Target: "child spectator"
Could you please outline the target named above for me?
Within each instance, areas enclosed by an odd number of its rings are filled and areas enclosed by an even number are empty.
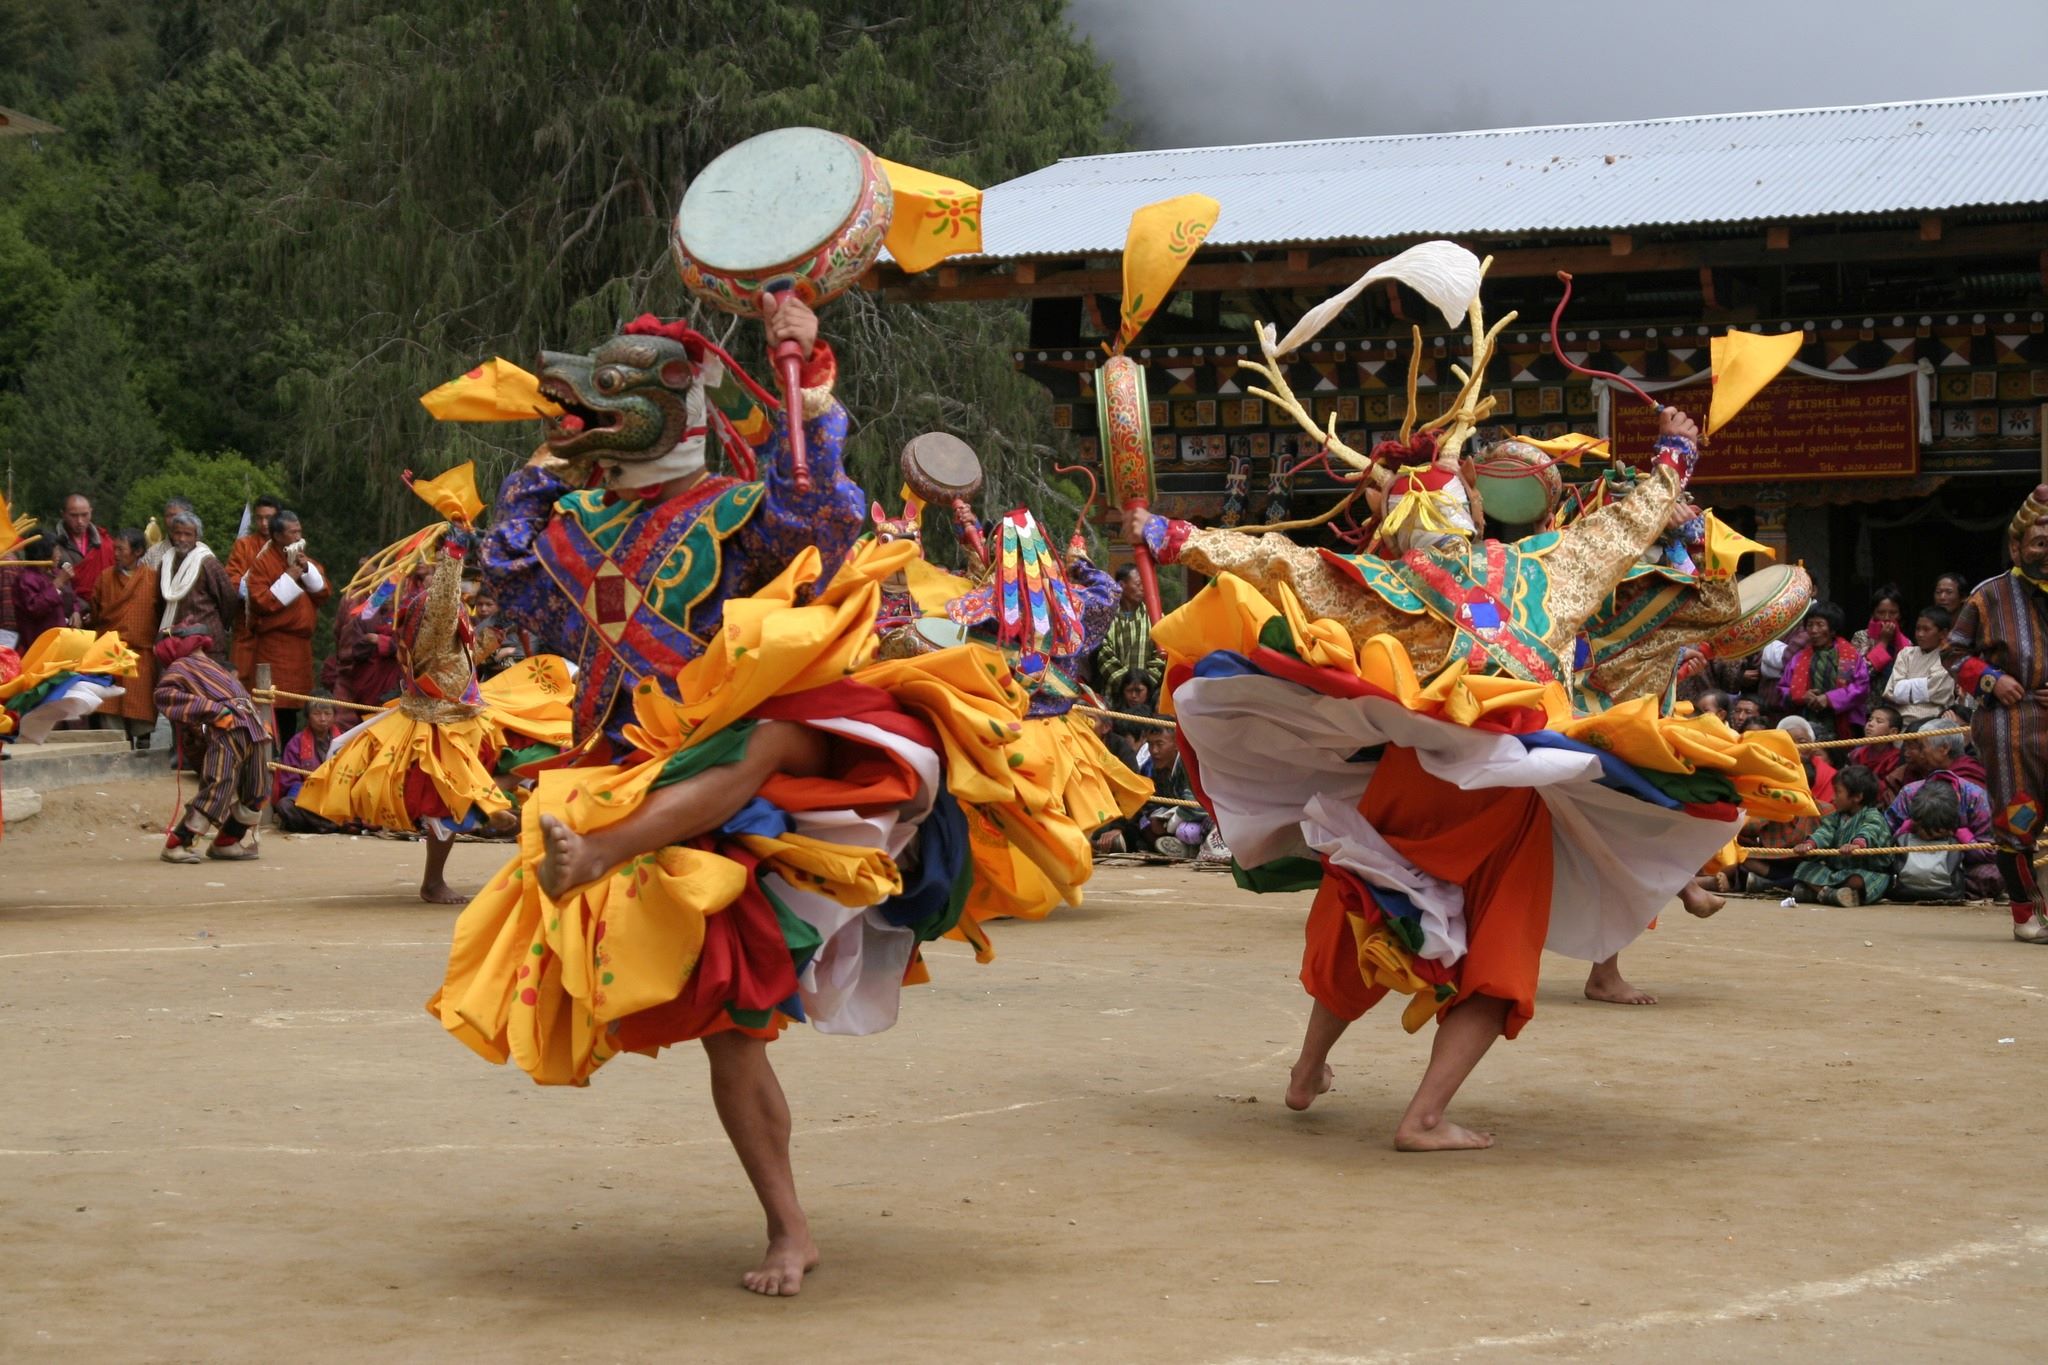
[[[1178,861],[1194,858],[1211,826],[1207,812],[1197,807],[1156,805],[1143,809],[1137,822],[1142,842],[1159,854]],[[1181,755],[1177,730],[1159,730],[1151,742],[1153,753],[1152,775],[1157,796],[1186,801],[1193,800],[1192,787]]]
[[[331,698],[323,692],[314,692],[315,699],[306,705],[304,724],[284,745],[274,777],[272,808],[276,824],[289,833],[335,833],[341,828],[333,822],[311,812],[299,810],[296,799],[305,780],[304,773],[291,769],[316,770],[324,762],[337,730],[336,711]]]
[[[1848,762],[1868,768],[1880,784],[1880,805],[1889,805],[1905,781],[1901,742],[1866,744],[1849,750]],[[1897,706],[1887,702],[1873,705],[1864,730],[1865,737],[1872,740],[1900,734],[1903,728],[1901,713]]]
[[[1915,619],[1914,642],[1899,652],[1883,694],[1887,700],[1897,706],[1908,728],[1917,728],[1922,722],[1934,718],[1956,699],[1955,682],[1941,662],[1940,650],[1954,619],[1950,613],[1937,605],[1923,609]]]
[[[1794,846],[1795,853],[1810,854],[1817,849],[1858,849],[1884,847],[1892,842],[1892,831],[1878,803],[1879,785],[1869,768],[1852,764],[1838,771],[1834,782],[1835,811],[1822,819],[1811,835]],[[1866,857],[1843,856],[1805,859],[1794,870],[1793,896],[1799,901],[1853,907],[1876,902],[1886,894],[1896,862],[1895,854]]]
[[[1711,689],[1700,694],[1695,704],[1695,714],[1720,716],[1725,720],[1729,719],[1730,699],[1726,692],[1716,689]]]
[[[1813,835],[1823,818],[1832,811],[1835,771],[1816,750],[1800,754],[1810,789],[1820,814],[1777,821],[1759,821],[1746,824],[1737,838],[1741,846],[1751,851],[1745,861],[1726,878],[1731,889],[1744,889],[1738,882],[1745,882],[1751,892],[1775,891],[1781,893],[1791,890],[1799,860],[1793,850]],[[1777,727],[1792,735],[1796,743],[1812,742],[1812,726],[1800,717],[1786,717]]]

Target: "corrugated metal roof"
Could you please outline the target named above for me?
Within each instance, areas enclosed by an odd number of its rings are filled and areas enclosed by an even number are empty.
[[[984,259],[1115,254],[1121,250],[1132,210],[1170,195],[1200,190],[1223,206],[1207,246],[1245,246],[1483,234],[1597,232],[1666,225],[1795,220],[1830,216],[1933,212],[1983,206],[2048,203],[2048,91],[1903,103],[1440,134],[1387,136],[1125,153],[1069,159],[987,190],[984,206]]]

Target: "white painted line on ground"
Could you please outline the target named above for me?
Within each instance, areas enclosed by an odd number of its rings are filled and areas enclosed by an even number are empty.
[[[1769,1315],[1781,1310],[1805,1308],[1874,1291],[1900,1288],[1940,1274],[2001,1257],[2048,1251],[2048,1229],[2028,1229],[2008,1236],[1961,1243],[1931,1255],[1899,1259],[1838,1279],[1817,1280],[1751,1294],[1710,1309],[1661,1310],[1576,1328],[1559,1328],[1510,1336],[1483,1336],[1451,1345],[1354,1355],[1308,1350],[1232,1358],[1226,1365],[1384,1365],[1492,1350],[1520,1351],[1565,1345],[1601,1345],[1615,1338],[1666,1328],[1698,1327]]]
[[[2033,986],[1989,981],[1978,978],[1949,975],[1932,975],[1923,969],[1896,965],[1873,956],[1866,958],[1819,958],[1803,954],[1777,952],[1717,943],[1679,942],[1672,945],[1679,952],[1702,951],[1770,958],[1776,960],[1826,964],[1850,969],[1878,971],[1909,977],[1917,981],[1942,984],[1958,988],[2019,995],[2035,999],[2045,998],[2042,989]],[[2031,946],[2020,944],[2021,949]]]

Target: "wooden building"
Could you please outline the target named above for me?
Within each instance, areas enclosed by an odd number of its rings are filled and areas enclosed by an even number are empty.
[[[1030,338],[1015,364],[1047,389],[1053,417],[1085,460],[1095,452],[1094,369],[1117,322],[1122,238],[1132,210],[1178,193],[1201,190],[1222,202],[1218,224],[1133,353],[1148,368],[1161,509],[1213,522],[1223,511],[1228,476],[1249,472],[1251,522],[1279,497],[1296,517],[1330,505],[1336,486],[1316,469],[1274,480],[1315,447],[1244,389],[1254,320],[1288,323],[1378,261],[1417,241],[1448,237],[1494,258],[1485,297],[1490,318],[1517,311],[1487,380],[1507,421],[1528,433],[1612,433],[1622,454],[1643,447],[1648,408],[1568,370],[1547,345],[1560,269],[1577,277],[1561,347],[1578,363],[1624,375],[1695,411],[1705,410],[1708,337],[1728,327],[1806,335],[1797,365],[1707,452],[1698,493],[1728,519],[1805,564],[1855,618],[1873,585],[1895,579],[1916,602],[1945,568],[1984,576],[2003,568],[2001,526],[2044,469],[2043,407],[2048,397],[2048,93],[1966,99],[1590,125],[1131,153],[1067,160],[987,191],[982,253],[909,278],[885,264],[872,281],[890,301],[1028,299]],[[1468,345],[1416,296],[1391,286],[1369,291],[1289,365],[1290,383],[1364,447],[1401,425],[1411,320],[1425,332],[1419,412],[1432,415]]]

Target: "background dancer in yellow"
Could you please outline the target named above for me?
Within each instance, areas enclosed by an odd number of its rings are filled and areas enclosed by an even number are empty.
[[[344,597],[368,597],[359,610],[367,614],[395,601],[397,653],[404,681],[400,696],[386,709],[335,740],[326,761],[304,782],[295,802],[300,810],[332,822],[422,833],[427,850],[419,897],[430,904],[460,904],[468,899],[446,882],[445,869],[456,833],[513,827],[512,802],[503,785],[512,762],[550,756],[569,744],[571,680],[562,659],[536,655],[479,686],[474,656],[475,634],[462,598],[462,573],[474,547],[473,523],[482,512],[468,464],[435,479],[415,482],[414,491],[448,518],[379,553],[350,584]]]

